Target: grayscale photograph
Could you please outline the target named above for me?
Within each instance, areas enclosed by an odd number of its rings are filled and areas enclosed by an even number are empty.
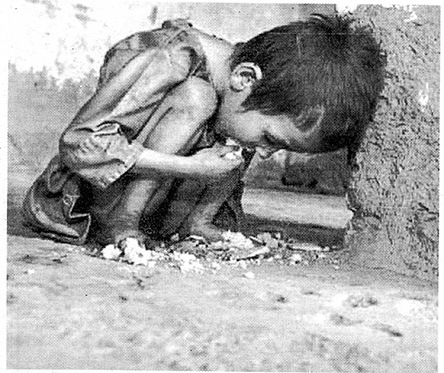
[[[6,369],[75,370],[339,372],[438,372],[440,6],[333,3],[152,2],[143,0],[13,0],[7,8],[7,148]]]

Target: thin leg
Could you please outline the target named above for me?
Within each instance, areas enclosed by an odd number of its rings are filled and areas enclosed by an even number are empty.
[[[242,170],[235,170],[229,177],[214,183],[208,184],[202,197],[188,218],[183,228],[191,234],[203,236],[204,237],[211,241],[217,241],[221,239],[222,230],[214,225],[214,219],[222,205],[232,196],[240,181],[242,173]]]
[[[100,237],[101,243],[113,243],[124,237],[134,236],[139,237],[143,236],[139,229],[139,225],[142,215],[150,214],[162,201],[161,197],[165,198],[167,188],[170,184],[167,180],[154,176],[152,177],[125,177],[121,182],[117,182],[117,186],[106,191],[102,191],[102,195],[95,197],[97,202],[92,209],[94,215],[102,231]],[[185,154],[192,148],[204,129],[205,124],[212,112],[205,106],[205,102],[195,102],[199,97],[196,93],[196,89],[202,89],[202,82],[190,79],[173,90],[164,100],[150,121],[158,121],[154,128],[145,139],[139,139],[147,147],[164,153]],[[155,198],[158,191],[159,198]],[[108,202],[112,200],[112,207]]]
[[[195,208],[202,196],[206,188],[206,183],[196,180],[181,180],[180,184],[174,192],[168,204],[168,207],[162,219],[162,226],[159,233],[163,237],[169,237],[178,231],[187,218]]]

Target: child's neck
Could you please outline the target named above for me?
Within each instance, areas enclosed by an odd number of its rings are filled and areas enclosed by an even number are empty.
[[[211,81],[219,97],[223,95],[228,86],[228,80],[230,72],[229,59],[233,51],[233,45],[222,39],[204,33],[198,30],[194,29],[195,30],[207,59],[207,66],[209,70]]]

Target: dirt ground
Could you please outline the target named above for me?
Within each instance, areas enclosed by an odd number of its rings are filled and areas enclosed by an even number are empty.
[[[7,367],[11,369],[81,369],[267,371],[386,372],[437,372],[438,298],[437,284],[400,276],[389,272],[353,266],[346,262],[347,252],[329,251],[308,260],[285,260],[272,257],[263,260],[227,261],[201,258],[201,271],[182,271],[170,262],[159,262],[154,267],[136,266],[123,262],[104,260],[85,248],[40,239],[21,225],[19,207],[25,191],[32,179],[16,170],[9,175],[8,189],[7,339]],[[288,258],[295,253],[282,253]],[[322,205],[312,207],[322,209]]]

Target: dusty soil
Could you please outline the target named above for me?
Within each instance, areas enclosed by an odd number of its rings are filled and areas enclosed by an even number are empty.
[[[86,248],[57,243],[39,238],[21,225],[19,207],[25,190],[33,179],[14,168],[9,177],[8,210],[7,335],[7,367],[26,369],[104,369],[187,370],[385,372],[437,372],[438,291],[437,284],[396,275],[390,272],[348,265],[346,252],[331,251],[309,261],[295,262],[271,259],[259,261],[228,262],[202,259],[204,270],[200,272],[185,272],[165,261],[151,268],[102,259]],[[322,210],[322,203],[312,208]]]

